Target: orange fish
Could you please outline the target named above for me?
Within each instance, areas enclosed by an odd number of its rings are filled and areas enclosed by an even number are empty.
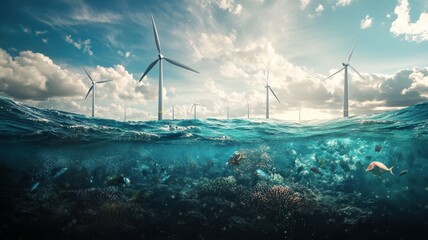
[[[394,175],[392,171],[393,167],[389,168],[387,168],[383,163],[376,161],[374,161],[370,163],[366,170],[367,171],[371,172],[372,174],[380,176],[381,175],[387,172],[389,172],[393,175]]]

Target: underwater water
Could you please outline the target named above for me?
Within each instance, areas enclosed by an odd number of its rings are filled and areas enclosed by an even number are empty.
[[[124,122],[95,118],[54,110],[39,109],[0,96],[0,239],[275,239],[413,239],[428,234],[428,103],[419,104],[401,110],[322,122],[293,123],[271,120],[244,119],[222,120],[217,119],[134,122]],[[365,171],[372,161],[380,161],[393,170],[378,176]]]

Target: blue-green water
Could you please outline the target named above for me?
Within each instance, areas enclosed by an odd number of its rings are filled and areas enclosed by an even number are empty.
[[[114,236],[144,236],[150,239],[197,239],[257,238],[263,237],[304,239],[345,238],[367,239],[388,237],[406,239],[416,233],[426,233],[428,215],[428,103],[419,104],[401,110],[322,122],[295,123],[271,120],[250,119],[220,120],[215,119],[135,122],[124,122],[88,117],[65,112],[35,108],[0,97],[0,158],[3,200],[0,236],[14,236],[26,239],[35,234],[41,238],[106,238]],[[387,173],[379,177],[364,171],[372,161],[379,161],[392,168],[394,175]],[[294,205],[289,198],[280,198],[269,190],[292,190],[304,205]],[[237,164],[226,164],[234,155],[243,157]],[[99,219],[106,214],[112,219],[108,223]],[[104,225],[103,231],[90,231]]]

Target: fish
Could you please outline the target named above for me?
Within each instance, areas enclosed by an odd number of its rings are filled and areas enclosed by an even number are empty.
[[[401,171],[399,175],[402,176],[406,174],[407,174],[408,170],[404,170],[402,171]]]
[[[160,180],[161,183],[163,183],[167,181],[171,176],[166,174],[164,175],[163,176]]]
[[[124,182],[123,186],[129,186],[131,182],[129,178],[125,177],[123,177]]]
[[[32,192],[37,189],[40,184],[40,182],[36,182],[32,187],[30,191]]]
[[[378,152],[380,152],[382,148],[381,145],[376,145],[375,147],[375,151]]]
[[[59,177],[69,169],[66,167],[62,167],[64,168],[61,168],[58,172],[54,174],[53,178],[58,178]]]
[[[389,172],[393,175],[394,175],[392,171],[393,167],[387,168],[383,163],[376,161],[374,161],[370,163],[366,170],[366,171],[371,173],[375,175],[381,176],[383,174],[387,172]]]
[[[311,170],[311,171],[318,174],[322,175],[322,174],[318,168],[313,167],[309,169]]]
[[[257,177],[263,180],[268,180],[270,176],[265,172],[263,170],[259,169],[257,169],[256,172]]]
[[[233,156],[227,161],[226,165],[240,165],[243,160],[247,158],[246,157],[245,154],[238,152],[234,152]]]

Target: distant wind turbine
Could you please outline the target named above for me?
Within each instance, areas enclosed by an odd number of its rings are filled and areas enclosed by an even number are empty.
[[[226,107],[227,113],[227,119],[229,119],[229,107]]]
[[[125,104],[124,111],[124,120],[126,123],[127,119],[127,108]]]
[[[158,120],[162,120],[163,116],[163,93],[162,95],[163,87],[163,75],[162,60],[165,60],[170,63],[177,66],[188,70],[196,73],[200,73],[199,72],[176,61],[165,57],[161,54],[161,47],[158,33],[156,25],[152,14],[151,19],[153,27],[155,41],[158,52],[158,58],[149,65],[141,77],[139,81],[141,82],[141,81],[156,64],[158,61],[159,63],[159,77],[158,110]]]
[[[172,108],[172,120],[176,119],[175,118],[175,105],[173,105]]]
[[[101,83],[103,83],[108,82],[113,80],[103,80],[95,82],[91,77],[84,67],[83,69],[89,78],[92,84],[92,85],[89,90],[87,94],[86,93],[85,101],[92,90],[92,117],[94,117],[95,101],[95,88],[96,84]]]
[[[272,89],[269,84],[269,77],[270,67],[270,63],[267,71],[267,79],[265,89],[266,87],[266,118],[269,119],[269,91],[271,91],[274,96],[279,103],[280,103],[279,99],[278,98]]]
[[[194,111],[194,119],[196,119],[196,109],[198,105],[201,105],[198,103],[193,103],[192,107],[191,108],[190,110],[191,112],[193,108]]]
[[[339,70],[323,80],[324,81],[332,77],[343,70],[344,70],[344,102],[343,115],[344,117],[348,117],[349,116],[348,101],[348,66],[364,80],[366,80],[362,76],[355,68],[350,65],[350,61],[353,53],[356,41],[357,40],[355,40],[349,55],[347,63],[342,63],[343,66],[344,67]]]

